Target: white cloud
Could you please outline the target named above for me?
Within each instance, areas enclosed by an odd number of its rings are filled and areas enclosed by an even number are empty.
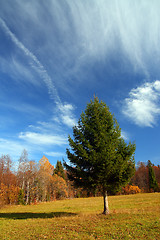
[[[19,138],[24,140],[35,145],[62,145],[67,144],[67,138],[66,136],[54,135],[47,134],[43,133],[29,132],[22,132],[19,134]]]
[[[154,88],[158,91],[160,91],[160,81],[156,80],[154,83]]]
[[[20,157],[23,150],[26,149],[29,155],[29,159],[34,159],[38,161],[41,157],[45,154],[54,158],[59,157],[65,157],[65,146],[67,143],[67,137],[63,135],[52,135],[40,133],[30,132],[23,132],[19,134],[19,139],[10,139],[0,138],[0,156],[9,154],[12,160],[16,163]],[[55,147],[55,151],[51,151],[54,149]]]
[[[76,125],[76,123],[75,119],[68,115],[62,115],[62,122],[67,125],[67,126],[72,127]]]
[[[124,132],[126,131],[121,130],[121,136],[124,140],[128,140],[129,138],[128,133]]]
[[[22,0],[16,1],[14,5],[8,2],[13,2],[8,0],[2,4],[1,16],[5,19],[9,26],[14,26],[15,31],[22,41],[28,43],[28,46],[32,46],[34,50],[33,52],[40,53],[40,56],[49,58],[50,67],[54,66],[54,70],[61,75],[76,73],[89,60],[93,61],[108,58],[119,50],[120,48],[128,60],[131,62],[135,69],[143,70],[148,76],[148,70],[151,66],[151,57],[152,55],[152,62],[156,62],[159,68],[159,60],[158,56],[160,52],[159,45],[159,40],[160,18],[159,11],[160,1],[135,0],[134,3],[127,0],[120,1],[114,0],[100,0],[96,1],[84,0],[74,1],[76,0],[67,0],[62,2],[58,0],[44,2],[43,5],[38,1],[31,0],[27,1]],[[35,56],[25,48],[22,44],[11,32],[1,20],[1,23],[12,39],[40,68],[39,62],[41,64]],[[37,39],[42,37],[42,42],[37,47]],[[58,80],[65,82],[63,77]],[[46,76],[48,88],[50,85]],[[46,21],[52,23],[46,25]],[[40,67],[41,74],[44,73]],[[16,17],[13,17],[16,11]],[[28,28],[29,24],[32,27]]]
[[[3,139],[5,138],[0,138],[0,154],[5,154],[3,155],[9,154],[14,160],[18,160],[21,154],[24,149],[28,149],[28,145],[26,144],[24,144],[18,141]]]
[[[0,106],[5,107],[5,108],[10,110],[10,109],[14,110],[18,112],[27,113],[29,115],[35,116],[35,113],[37,117],[38,116],[40,115],[41,116],[45,114],[44,112],[45,111],[41,109],[30,104],[26,103],[13,102],[12,100],[12,102],[8,100],[8,102],[0,102]]]
[[[140,126],[148,127],[152,127],[156,124],[157,118],[160,114],[160,109],[159,105],[160,97],[160,81],[158,80],[157,80],[153,82],[147,82],[145,83],[141,86],[131,90],[129,94],[129,97],[125,99],[124,104],[123,110],[123,114],[130,119],[136,124]]]
[[[74,127],[72,126],[76,125],[76,119],[73,113],[74,109],[74,106],[73,105],[66,103],[68,104],[65,104],[61,105],[63,104],[58,105],[59,112],[60,118],[63,124],[67,125],[69,127]]]
[[[59,115],[61,121],[66,125],[70,127],[71,127],[76,124],[76,120],[73,114],[74,107],[70,104],[62,104],[61,100],[51,78],[44,67],[34,54],[25,47],[22,42],[20,42],[16,36],[11,31],[8,27],[3,19],[0,18],[0,23],[4,30],[6,34],[10,36],[11,39],[19,49],[21,49],[26,56],[32,61],[30,65],[31,65],[32,68],[36,70],[37,74],[38,72],[39,74],[45,83],[48,89],[49,94],[52,100],[53,99],[54,99],[57,109],[61,112],[57,115]],[[22,67],[15,61],[13,61],[15,66],[15,69],[19,69],[18,70]],[[20,70],[23,71],[23,68]]]
[[[15,34],[11,32],[11,31],[8,27],[3,19],[0,18],[0,23],[4,30],[7,35],[10,36],[11,39],[19,49],[21,49],[26,56],[29,57],[30,61],[31,59],[32,61],[30,64],[33,69],[35,69],[40,76],[42,78],[46,85],[47,86],[50,97],[55,100],[56,103],[61,103],[61,101],[56,89],[53,83],[53,82],[47,72],[43,65],[41,63],[34,54],[25,47],[22,42],[21,43],[15,35]]]
[[[70,42],[74,41],[76,44],[76,50],[74,47],[76,63],[79,62],[79,67],[87,63],[85,62],[91,60],[91,61],[108,58],[120,49],[121,49],[128,62],[129,59],[135,70],[142,70],[148,78],[148,68],[150,68],[150,60],[153,53],[155,58],[151,60],[158,62],[157,68],[159,64],[158,56],[160,52],[159,45],[159,40],[160,18],[159,12],[160,2],[158,1],[154,1],[138,0],[133,3],[127,0],[120,1],[114,0],[102,0],[90,2],[90,0],[83,1],[83,0],[76,1],[72,0],[66,0],[67,14],[60,1],[52,1],[51,11],[51,15],[55,16],[55,20],[58,27],[61,31],[62,36],[66,38],[66,43],[70,38]],[[64,56],[70,56],[66,46],[63,48]],[[71,21],[73,25],[70,25]],[[68,58],[64,59],[68,61]]]
[[[40,84],[40,83],[34,76],[31,72],[27,65],[26,65],[20,60],[14,57],[13,57],[10,59],[6,59],[0,56],[0,70],[5,73],[6,73],[16,81],[16,82],[26,84],[26,83],[30,83],[36,86],[39,86]]]
[[[59,130],[58,126],[52,122],[48,122],[50,121],[46,122],[38,121],[36,125],[30,125],[27,127],[31,130],[30,131],[46,133],[52,132],[54,131],[55,133],[55,127],[57,131]]]
[[[66,156],[65,152],[61,153],[63,152],[46,152],[43,154],[49,155],[47,156],[58,157],[62,157]]]

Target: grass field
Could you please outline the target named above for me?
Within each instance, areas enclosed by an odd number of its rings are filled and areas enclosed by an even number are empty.
[[[125,196],[113,196],[109,197],[110,214],[107,216],[101,214],[103,210],[103,200],[101,197],[95,198],[90,198],[66,200],[44,203],[28,206],[8,206],[0,209],[0,239],[20,240],[23,239],[81,239],[85,240],[92,239],[146,239],[144,240],[160,239],[160,193],[152,193],[148,194],[141,194]]]

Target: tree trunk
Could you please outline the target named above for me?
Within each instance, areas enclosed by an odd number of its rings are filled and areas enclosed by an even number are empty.
[[[109,213],[108,201],[107,192],[106,189],[103,193],[104,203],[104,209],[103,214],[108,215],[106,214],[110,214]]]
[[[27,183],[27,192],[26,196],[27,194],[26,199],[26,204],[30,203],[29,202],[29,180]]]

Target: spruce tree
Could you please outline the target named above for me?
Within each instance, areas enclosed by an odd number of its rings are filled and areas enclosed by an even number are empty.
[[[61,161],[57,160],[56,166],[54,170],[54,174],[56,174],[64,179],[65,178],[64,169],[63,165],[62,165]]]
[[[149,159],[148,162],[148,166],[147,164],[149,176],[149,190],[151,191],[154,190],[152,191],[157,191],[158,189],[158,183],[157,183],[154,171],[152,167],[153,165]]]
[[[129,181],[131,177],[134,173],[135,167],[134,156],[135,148],[135,144],[129,143],[128,145],[124,140],[121,135],[121,130],[116,120],[109,110],[109,109],[104,102],[100,102],[98,98],[94,97],[87,106],[85,112],[82,112],[81,116],[78,122],[78,125],[73,127],[73,139],[69,136],[68,138],[70,147],[66,151],[70,164],[65,163],[69,179],[75,183],[75,186],[82,187],[89,189],[99,189],[103,195],[104,201],[104,209],[103,213],[105,214],[109,213],[107,194],[107,190],[109,192],[112,190],[117,191]]]

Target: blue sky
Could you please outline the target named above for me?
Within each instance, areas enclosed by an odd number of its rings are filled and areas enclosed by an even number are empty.
[[[155,165],[160,164],[160,49],[160,17],[159,12],[160,0],[137,0],[133,1],[123,0],[80,0],[76,1],[72,0],[14,0],[1,0],[0,5],[0,135],[0,154],[9,154],[13,160],[17,161],[24,149],[28,150],[29,159],[38,161],[44,154],[54,166],[57,160],[66,159],[66,147],[68,147],[68,134],[72,134],[72,126],[78,122],[81,112],[85,109],[86,105],[95,94],[110,107],[110,111],[114,114],[122,130],[122,135],[126,141],[136,141],[136,147],[135,160],[145,162],[150,159]]]

